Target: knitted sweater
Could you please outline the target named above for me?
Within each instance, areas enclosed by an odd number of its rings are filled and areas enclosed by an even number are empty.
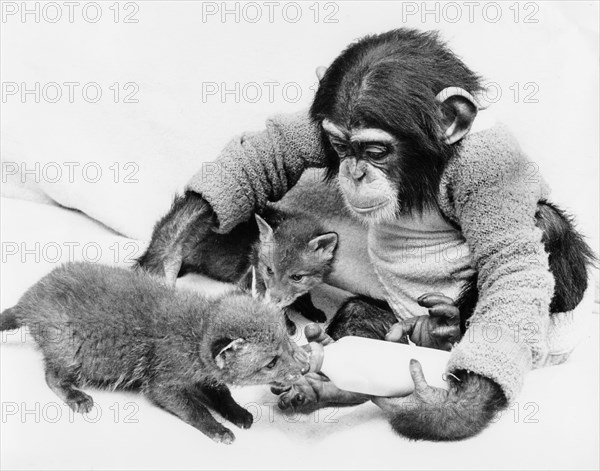
[[[470,134],[462,140],[460,152],[448,163],[439,187],[438,202],[441,214],[459,229],[467,243],[472,265],[479,273],[478,279],[480,294],[479,300],[464,337],[451,353],[447,371],[468,370],[493,379],[502,387],[509,401],[513,402],[521,387],[525,373],[530,369],[544,364],[548,353],[549,306],[554,287],[554,279],[549,271],[548,258],[541,242],[541,231],[535,227],[535,214],[538,201],[546,197],[549,191],[538,175],[532,175],[530,164],[514,139],[503,126],[494,127]],[[268,120],[265,131],[245,134],[230,142],[215,162],[206,165],[188,182],[188,189],[201,193],[211,205],[219,219],[219,231],[227,232],[269,201],[278,201],[295,184],[307,167],[323,167],[325,161],[318,130],[305,111],[289,115],[281,115]]]

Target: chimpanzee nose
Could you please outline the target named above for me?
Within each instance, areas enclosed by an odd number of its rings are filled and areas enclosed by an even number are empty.
[[[360,182],[366,174],[365,169],[364,163],[359,162],[355,159],[352,159],[349,164],[349,168],[352,179],[356,182]]]

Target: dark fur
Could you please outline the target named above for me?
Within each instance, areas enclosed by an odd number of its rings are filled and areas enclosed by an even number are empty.
[[[366,126],[382,129],[399,139],[402,164],[387,169],[391,181],[397,184],[400,208],[405,211],[420,210],[428,206],[435,206],[441,176],[448,160],[459,147],[445,144],[438,137],[448,110],[440,107],[435,96],[446,87],[458,86],[474,94],[481,89],[480,78],[443,44],[435,32],[423,32],[411,29],[398,29],[383,34],[365,37],[350,46],[338,56],[328,69],[321,81],[310,111],[311,118],[319,125],[325,117],[345,127]],[[338,175],[339,158],[323,131],[321,137],[327,159],[328,179]]]
[[[398,321],[388,304],[382,300],[378,300],[365,296],[356,296],[350,298],[343,303],[338,310],[326,330],[327,334],[335,340],[337,340],[345,336],[357,336],[375,339],[384,339],[386,334],[392,325]]]
[[[216,217],[207,202],[197,193],[189,191],[182,196],[176,196],[169,212],[155,225],[150,245],[145,252],[137,261],[137,265],[148,272],[165,276],[165,265],[169,266],[171,260],[176,259],[176,265],[172,267],[174,276],[182,276],[189,272],[200,273],[222,282],[237,282],[247,271],[250,265],[249,250],[258,237],[258,230],[254,218],[237,226],[228,234],[220,234],[215,232]]]
[[[395,431],[411,439],[418,440],[445,441],[456,441],[471,437],[482,431],[499,412],[507,406],[507,401],[500,387],[492,381],[482,376],[464,371],[458,371],[454,373],[456,378],[450,377],[448,400],[440,405],[431,405],[423,402],[419,407],[408,406],[399,413],[391,417],[391,425]]]
[[[290,306],[295,310],[303,315],[307,319],[312,321],[321,323],[327,320],[326,314],[320,309],[316,307],[313,303],[310,293],[305,293],[305,294],[296,299],[296,301]],[[294,333],[295,333],[295,329],[292,329]]]
[[[543,232],[542,240],[549,255],[550,270],[554,275],[556,281],[555,292],[550,307],[550,313],[571,311],[581,302],[588,285],[588,266],[597,265],[598,260],[592,250],[575,227],[573,218],[553,204],[547,201],[542,201],[538,206],[536,217],[537,225]]]
[[[542,241],[549,258],[549,266],[555,280],[555,290],[550,306],[550,313],[557,313],[571,311],[581,302],[588,285],[588,267],[596,265],[598,261],[596,256],[574,225],[573,218],[553,204],[547,201],[541,201],[535,214],[536,225],[542,232]],[[467,320],[471,317],[478,300],[478,279],[476,274],[468,282],[463,289],[456,303],[461,313],[461,331],[465,333]]]
[[[47,381],[50,388],[75,411],[88,412],[93,404],[92,398],[78,388],[88,386],[104,387],[112,389],[139,389],[160,407],[170,412],[215,440],[230,443],[234,438],[232,432],[214,419],[206,407],[211,407],[238,426],[248,428],[252,423],[252,415],[236,403],[225,384],[254,384],[283,383],[299,376],[305,358],[286,335],[280,311],[242,294],[231,294],[215,299],[208,299],[196,293],[176,290],[159,279],[145,273],[92,264],[74,263],[57,268],[27,291],[16,306],[3,312],[0,318],[1,331],[27,325],[44,355]],[[271,369],[264,367],[276,356],[278,360]]]

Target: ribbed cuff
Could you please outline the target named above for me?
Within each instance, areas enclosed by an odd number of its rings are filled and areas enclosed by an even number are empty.
[[[515,400],[522,387],[525,374],[532,369],[532,355],[530,347],[525,343],[524,339],[517,336],[514,331],[501,324],[478,323],[470,325],[461,342],[452,350],[449,362],[447,366],[447,372],[453,372],[459,370],[466,370],[491,379],[500,385],[509,403]]]

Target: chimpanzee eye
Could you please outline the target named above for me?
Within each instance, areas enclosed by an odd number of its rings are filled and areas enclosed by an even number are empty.
[[[278,361],[279,357],[277,356],[276,355],[266,366],[265,364],[265,368],[270,369],[274,368],[276,365]]]
[[[370,146],[365,149],[365,154],[366,154],[368,158],[375,159],[380,159],[384,157],[388,154],[388,152],[387,148],[380,146]]]
[[[274,273],[272,269],[270,268],[272,267],[266,266],[266,270],[268,275],[273,275]]]
[[[348,146],[341,144],[334,144],[333,147],[340,157],[346,156],[348,151]]]
[[[338,141],[332,140],[330,140],[330,142],[335,151],[338,155],[340,157],[345,157],[348,153],[348,149],[349,151],[348,145],[345,144]]]
[[[291,276],[290,274],[290,279],[295,282],[299,282],[303,279],[305,275],[297,274],[292,274]]]

